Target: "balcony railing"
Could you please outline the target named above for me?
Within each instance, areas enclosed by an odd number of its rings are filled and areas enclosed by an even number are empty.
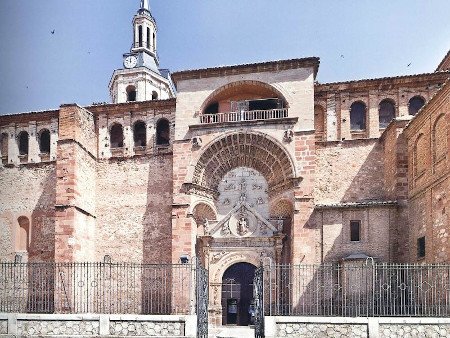
[[[258,120],[268,120],[286,118],[288,117],[288,111],[287,107],[282,109],[262,110],[258,110],[235,112],[224,113],[210,114],[204,114],[200,116],[200,123],[207,124],[233,122],[251,121]]]

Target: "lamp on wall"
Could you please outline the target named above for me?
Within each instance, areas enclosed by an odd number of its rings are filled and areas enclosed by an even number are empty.
[[[189,255],[185,254],[183,254],[180,256],[180,260],[181,264],[188,264],[189,262]]]

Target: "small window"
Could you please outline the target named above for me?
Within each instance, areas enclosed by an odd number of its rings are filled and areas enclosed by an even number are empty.
[[[132,102],[136,101],[136,97],[137,95],[135,86],[134,86],[131,85],[126,88],[127,96],[127,100],[128,102]]]
[[[147,48],[150,49],[150,39],[151,37],[150,32],[150,28],[147,27]]]
[[[156,49],[156,35],[157,34],[153,33],[153,49]]]
[[[139,40],[139,47],[142,47],[143,45],[143,34],[142,27],[143,26],[139,25],[138,30],[139,38],[138,36]]]
[[[158,93],[155,91],[153,91],[152,94],[152,100],[158,100]]]
[[[379,107],[379,128],[381,129],[385,129],[395,117],[395,106],[394,102],[388,99],[384,99],[386,100],[381,101]]]
[[[123,142],[124,138],[123,133],[123,129],[122,125],[118,124],[114,124],[111,128],[110,132],[111,148],[122,148],[123,146]]]
[[[354,220],[350,221],[350,241],[355,242],[360,241],[360,237],[361,221],[357,220]]]
[[[424,106],[425,102],[425,101],[422,97],[418,96],[413,96],[415,97],[411,98],[408,104],[408,107],[409,115],[413,115],[412,116],[416,115],[419,110]]]
[[[418,258],[424,258],[426,254],[425,239],[425,237],[421,237],[417,239],[417,254]]]
[[[170,141],[170,130],[169,121],[165,119],[160,119],[157,124],[156,133],[157,133],[157,137],[156,144],[159,145],[169,145]]]
[[[355,102],[351,105],[350,112],[350,127],[352,131],[363,130],[367,129],[366,128],[366,106],[364,103],[360,102]]]
[[[28,155],[29,149],[29,135],[27,132],[23,131],[21,132],[20,132],[18,136],[19,148],[19,154],[22,155]]]
[[[50,153],[50,131],[46,129],[43,129],[39,134],[39,145],[40,153]]]
[[[140,121],[139,121],[134,124],[134,146],[137,147],[145,147],[146,145],[146,126],[144,122]]]

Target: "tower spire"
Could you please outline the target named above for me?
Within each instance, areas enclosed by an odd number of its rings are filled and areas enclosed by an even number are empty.
[[[140,9],[140,11],[150,11],[149,0],[141,0]]]

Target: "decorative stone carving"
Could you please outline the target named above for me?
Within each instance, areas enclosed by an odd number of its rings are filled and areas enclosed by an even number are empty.
[[[237,231],[240,236],[243,236],[248,233],[249,227],[248,221],[245,217],[241,217],[238,222]]]
[[[193,137],[192,140],[192,144],[194,148],[200,148],[202,145],[202,139],[199,137]]]
[[[293,131],[291,130],[293,129],[287,129],[284,133],[283,140],[288,143],[292,142],[294,135]]]
[[[223,236],[227,236],[231,235],[231,233],[229,221],[227,221],[223,223],[221,233]]]
[[[220,251],[222,252],[213,253],[211,256],[211,263],[215,263],[219,261],[223,257],[228,253],[224,251]]]

